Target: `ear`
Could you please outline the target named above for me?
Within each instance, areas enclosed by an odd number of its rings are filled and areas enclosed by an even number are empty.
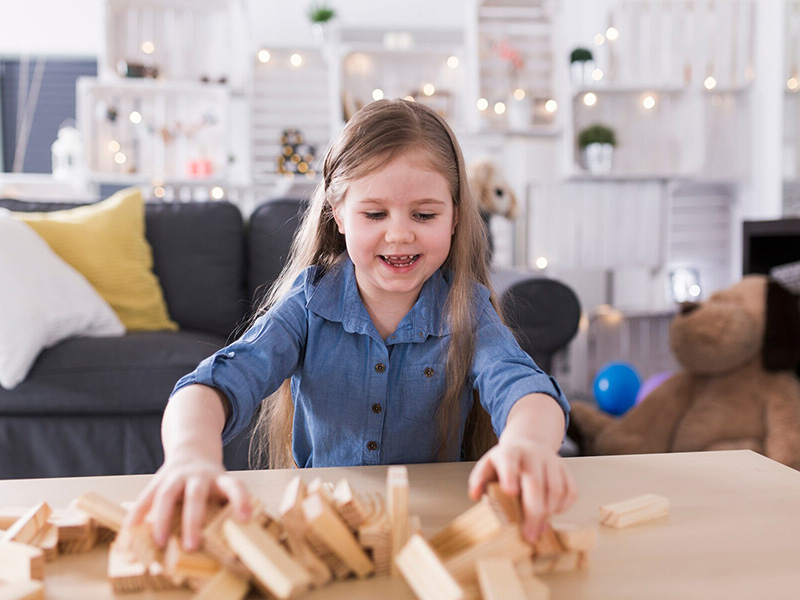
[[[331,211],[337,224],[338,230],[343,236],[345,234],[343,218],[342,220],[340,213],[340,208],[343,203],[339,203],[336,207],[331,206]]]
[[[800,298],[775,281],[770,279],[767,284],[766,315],[764,341],[762,353],[762,361],[765,369],[772,371],[794,369],[800,367]]]

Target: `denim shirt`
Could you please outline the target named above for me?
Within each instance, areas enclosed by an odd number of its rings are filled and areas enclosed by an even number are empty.
[[[386,340],[381,338],[360,298],[352,262],[346,255],[323,276],[318,267],[309,267],[297,278],[289,294],[276,304],[239,339],[201,362],[195,371],[180,379],[172,393],[189,384],[203,384],[222,391],[230,401],[231,413],[222,433],[224,443],[248,426],[260,402],[290,377],[294,409],[292,448],[295,462],[300,467],[367,465],[430,462],[436,460],[435,412],[446,386],[445,359],[451,332],[442,312],[450,287],[447,276],[438,270],[426,281],[414,306]],[[488,288],[476,286],[476,347],[468,382],[462,394],[461,419],[451,457],[458,461],[466,420],[473,399],[472,389],[476,390],[498,436],[503,431],[510,408],[524,395],[539,392],[551,395],[567,415],[570,407],[555,380],[544,373],[518,345],[510,330],[504,326],[490,301]]]

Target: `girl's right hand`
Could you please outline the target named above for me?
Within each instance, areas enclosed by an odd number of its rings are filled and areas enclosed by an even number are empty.
[[[242,521],[248,521],[251,513],[250,495],[244,483],[228,473],[220,462],[206,458],[194,451],[179,455],[174,455],[164,463],[138,497],[126,517],[123,527],[131,527],[139,524],[147,518],[152,522],[153,540],[162,548],[166,543],[170,532],[173,513],[179,501],[183,500],[181,521],[182,531],[182,544],[185,550],[190,551],[200,548],[201,525],[206,506],[210,499],[228,500],[232,504],[234,517]]]

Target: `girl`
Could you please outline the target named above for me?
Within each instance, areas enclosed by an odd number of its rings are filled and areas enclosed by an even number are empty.
[[[468,188],[462,155],[452,130],[435,112],[416,102],[381,100],[367,105],[354,116],[326,154],[322,178],[293,242],[290,259],[253,324],[243,337],[210,357],[178,382],[164,414],[162,432],[166,461],[137,500],[127,525],[137,524],[151,511],[155,541],[164,545],[175,503],[183,497],[183,544],[188,550],[198,547],[200,521],[209,496],[228,497],[240,519],[249,517],[248,493],[241,482],[223,471],[222,444],[247,426],[266,395],[254,438],[255,450],[267,449],[271,467],[385,464],[480,458],[469,478],[469,494],[477,500],[486,483],[497,478],[506,493],[520,494],[525,515],[524,534],[535,540],[548,515],[568,509],[576,495],[574,481],[558,456],[569,406],[554,380],[539,370],[502,322],[488,283],[485,233],[477,205]]]

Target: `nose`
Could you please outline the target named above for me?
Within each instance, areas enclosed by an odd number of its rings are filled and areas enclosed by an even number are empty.
[[[687,315],[699,308],[701,304],[694,302],[682,302],[680,305],[680,315]]]
[[[405,219],[401,218],[392,219],[388,222],[385,237],[387,243],[400,244],[414,242],[415,236],[412,224]]]

